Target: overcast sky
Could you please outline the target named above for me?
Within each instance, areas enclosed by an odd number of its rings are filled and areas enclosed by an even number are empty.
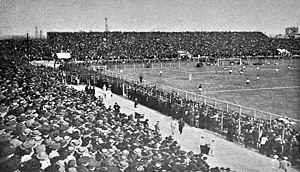
[[[36,26],[44,32],[51,31],[91,31],[105,31],[104,17],[108,17],[108,22],[109,30],[114,31],[261,31],[268,34],[284,33],[284,28],[291,26],[299,26],[300,22],[300,0],[0,0],[1,4],[0,10],[0,27],[2,35],[10,31],[16,34],[25,34],[28,32],[33,36]]]

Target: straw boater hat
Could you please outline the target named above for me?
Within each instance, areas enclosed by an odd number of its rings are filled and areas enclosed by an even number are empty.
[[[76,139],[72,140],[70,144],[74,147],[76,147],[80,146],[80,141],[78,140],[74,140]]]
[[[28,140],[30,141],[25,141],[21,146],[20,144],[20,148],[24,150],[26,149],[33,148],[37,146],[37,143],[33,140]]]
[[[126,169],[129,165],[126,161],[120,161],[118,165],[119,168],[122,169]]]
[[[159,162],[156,162],[151,166],[156,170],[162,169],[162,163],[158,161]]]
[[[86,152],[87,151],[86,147],[78,147],[77,152],[80,154],[82,154]]]
[[[134,148],[134,154],[139,155],[143,152],[142,151],[140,148],[136,148],[135,150]]]
[[[48,159],[48,156],[46,152],[40,152],[37,156],[37,158],[41,160],[45,160]]]

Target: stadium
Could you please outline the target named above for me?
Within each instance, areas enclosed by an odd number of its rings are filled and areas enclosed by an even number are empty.
[[[292,7],[300,7],[298,2],[291,2],[277,11],[270,11],[267,17],[250,10],[256,3],[215,4],[204,1],[199,5],[195,0],[175,5],[169,2],[105,2],[101,1],[81,2],[58,2],[54,3],[43,1],[39,3],[12,1],[0,1],[2,18],[5,24],[0,24],[1,34],[0,45],[1,49],[0,98],[0,171],[7,172],[150,172],[252,172],[284,171],[295,172],[300,170],[300,42],[298,27],[291,27],[286,24],[285,35],[271,36],[260,30],[267,28],[271,31],[275,26],[263,25],[263,21],[272,18],[274,23],[282,24],[282,19],[272,17],[273,13],[280,12],[291,20],[289,24],[293,24],[292,16],[300,13]],[[97,23],[97,15],[102,17],[103,30],[93,29]],[[181,14],[177,13],[184,6],[189,7]],[[223,9],[235,11],[227,14]],[[207,17],[199,19],[200,14]],[[251,19],[258,21],[255,25]],[[164,7],[169,10],[167,15]]]

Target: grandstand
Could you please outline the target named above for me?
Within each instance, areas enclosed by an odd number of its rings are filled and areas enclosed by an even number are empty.
[[[62,150],[56,148],[66,144],[79,154],[83,154],[89,157],[79,155],[74,158],[78,161],[78,168],[88,168],[94,170],[98,168],[113,168],[108,164],[102,163],[106,156],[115,158],[114,167],[121,169],[137,168],[137,164],[129,164],[135,156],[139,157],[140,151],[145,152],[150,147],[152,152],[150,160],[157,159],[154,155],[163,154],[162,158],[169,159],[164,148],[175,146],[176,150],[173,162],[157,161],[140,165],[149,171],[159,168],[165,163],[171,165],[174,169],[179,164],[187,168],[192,166],[203,171],[211,170],[202,154],[193,156],[181,149],[167,138],[162,143],[159,135],[153,135],[155,145],[144,137],[144,133],[152,132],[151,127],[142,132],[136,127],[139,121],[133,119],[124,129],[121,125],[130,114],[125,114],[120,113],[112,107],[107,109],[101,105],[101,101],[95,97],[85,93],[66,88],[64,84],[83,85],[100,88],[109,87],[113,93],[133,101],[137,97],[140,104],[168,116],[178,119],[182,118],[192,128],[215,133],[222,138],[245,146],[256,151],[261,150],[260,137],[267,134],[269,140],[266,150],[259,153],[270,157],[276,154],[281,158],[288,157],[294,167],[299,165],[299,145],[300,137],[292,117],[297,118],[297,115],[284,117],[276,116],[269,118],[260,117],[261,107],[251,106],[251,110],[243,108],[255,101],[258,106],[265,106],[262,99],[258,97],[250,101],[240,102],[227,102],[233,97],[246,96],[239,91],[232,93],[237,90],[245,89],[242,85],[246,77],[257,77],[256,64],[261,65],[261,80],[265,80],[254,86],[258,90],[266,86],[273,86],[284,87],[279,84],[292,84],[285,87],[295,86],[295,92],[288,92],[295,97],[288,104],[296,103],[292,106],[297,106],[299,89],[298,69],[300,50],[300,39],[286,39],[270,38],[261,32],[47,32],[47,39],[9,39],[0,41],[2,65],[1,84],[2,97],[1,105],[3,117],[2,124],[6,127],[10,126],[10,119],[16,119],[16,123],[26,123],[25,128],[30,130],[29,139],[33,145],[44,143],[49,137],[56,142],[49,145],[55,145],[40,152],[36,151],[30,152],[36,156],[30,162],[21,161],[15,166],[9,166],[9,163],[0,164],[1,169],[7,168],[29,170],[32,162],[38,168],[51,168],[56,169],[61,159],[52,157],[51,151]],[[22,60],[49,60],[58,52],[68,53],[73,58],[73,62],[62,64],[59,69],[52,69],[41,66],[32,66]],[[10,135],[3,141],[10,141],[16,139],[22,142],[11,149],[4,146],[1,150],[8,156],[13,155],[26,156],[26,153],[15,153],[16,149],[27,147],[31,148],[29,141],[23,139],[23,131],[19,134],[12,126],[13,133],[7,132],[3,134]],[[229,79],[228,72],[222,65],[218,66],[212,63],[196,69],[197,58],[203,56],[214,59],[222,59],[226,62],[231,59],[235,61],[237,65],[232,65],[230,61],[224,66],[233,70],[233,76]],[[126,136],[128,129],[131,147],[111,147],[110,142],[119,137],[116,133],[108,134],[106,130],[111,131],[120,129]],[[52,133],[66,123],[77,129],[82,136],[67,134],[59,129],[58,134]],[[194,91],[200,81],[211,90],[204,89],[203,95],[198,96]],[[44,136],[44,130],[39,130],[45,125],[50,128],[51,133],[56,136]],[[51,155],[50,166],[45,167],[44,162],[40,167],[39,162]],[[293,56],[280,56],[278,49],[287,49]],[[247,65],[244,77],[237,74],[242,64],[246,65],[247,61]],[[271,101],[271,107],[279,107],[285,103]],[[189,57],[183,59],[178,52],[189,52]],[[25,82],[24,90],[11,88],[22,84]],[[138,136],[141,143],[136,143],[131,135]],[[16,108],[23,108],[24,113],[14,113]],[[33,120],[37,126],[27,126],[28,121]],[[45,140],[41,142],[34,136],[34,132]],[[123,160],[117,158],[117,151],[121,152]],[[65,159],[70,154],[58,152]],[[187,78],[189,73],[194,73],[190,82]],[[138,79],[142,72],[144,79],[143,83]],[[196,164],[185,164],[185,158]],[[129,150],[129,154],[122,155],[123,150]],[[91,140],[90,144],[85,142],[86,136]],[[164,71],[161,78],[157,69]],[[96,121],[104,121],[105,125],[100,124]],[[280,67],[280,73],[273,72]],[[82,143],[74,143],[80,138]],[[86,160],[89,165],[80,162]],[[49,118],[49,123],[42,121]],[[159,147],[156,143],[167,146]],[[74,63],[77,61],[84,61],[84,63]],[[64,169],[76,168],[69,166]],[[287,71],[287,65],[292,69]],[[106,155],[107,151],[113,155]],[[98,68],[105,69],[100,72]],[[72,137],[70,141],[66,136]],[[184,160],[177,161],[179,157]],[[220,100],[226,97],[226,101]],[[230,107],[230,103],[236,104]],[[22,77],[27,78],[24,82]],[[98,129],[101,134],[97,135]],[[274,92],[267,95],[272,96]],[[93,127],[98,128],[97,132]],[[15,92],[19,94],[9,94]]]

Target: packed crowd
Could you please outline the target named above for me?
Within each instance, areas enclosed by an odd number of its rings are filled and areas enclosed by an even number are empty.
[[[101,88],[105,85],[106,86],[111,85],[112,92],[121,95],[125,92],[130,100],[138,99],[138,102],[148,107],[159,111],[176,119],[183,118],[185,122],[194,127],[203,128],[225,135],[227,140],[234,141],[238,141],[244,144],[245,147],[258,149],[260,153],[271,157],[275,155],[279,156],[280,158],[287,157],[291,161],[292,165],[299,165],[300,155],[300,137],[299,132],[292,128],[293,123],[285,118],[273,119],[271,125],[269,121],[257,119],[244,115],[240,116],[238,112],[228,112],[225,110],[206,104],[183,98],[175,93],[169,92],[165,92],[156,88],[155,86],[149,86],[138,83],[130,83],[119,78],[115,78],[110,76],[102,75],[94,71],[86,70],[82,69],[78,71],[78,68],[69,68],[71,73],[67,76],[72,76],[80,77],[81,84],[87,83]],[[71,77],[69,77],[69,82],[71,82]]]
[[[167,171],[177,172],[190,171],[230,171],[230,169],[212,168],[205,162],[206,158],[201,154],[183,151],[175,140],[171,136],[162,138],[160,134],[149,128],[148,122],[137,119],[131,114],[120,113],[120,108],[106,108],[100,100],[95,96],[91,88],[87,88],[88,94],[84,91],[79,91],[70,88],[61,82],[65,79],[62,73],[51,68],[31,66],[24,60],[1,57],[0,90],[0,115],[0,171],[11,172],[85,172],[108,172]]]
[[[272,50],[267,46],[269,41],[268,37],[259,32],[171,32],[147,32],[143,33],[133,32],[107,32],[103,33],[93,32],[87,33],[83,32],[75,33],[61,33],[49,32],[48,37],[49,41],[53,42],[52,48],[57,51],[63,50],[72,53],[75,57],[97,59],[102,57],[115,57],[126,58],[131,57],[135,59],[143,59],[149,57],[156,58],[173,57],[177,57],[177,51],[183,50],[195,55],[202,55],[225,56],[247,54],[262,54],[261,50]]]
[[[279,53],[275,50],[278,48],[284,48],[295,54],[300,54],[300,39],[277,39],[270,38],[260,32],[48,32],[47,39],[13,40],[0,40],[1,54],[12,55],[19,55],[31,59],[51,58],[54,53],[63,52],[69,52],[76,60],[92,60],[113,61],[128,60],[137,62],[146,59],[151,59],[170,60],[178,58],[178,51],[187,51],[193,56],[197,57],[199,55],[203,56],[220,57],[245,56],[254,56],[258,55],[263,56],[267,55],[272,56]]]

